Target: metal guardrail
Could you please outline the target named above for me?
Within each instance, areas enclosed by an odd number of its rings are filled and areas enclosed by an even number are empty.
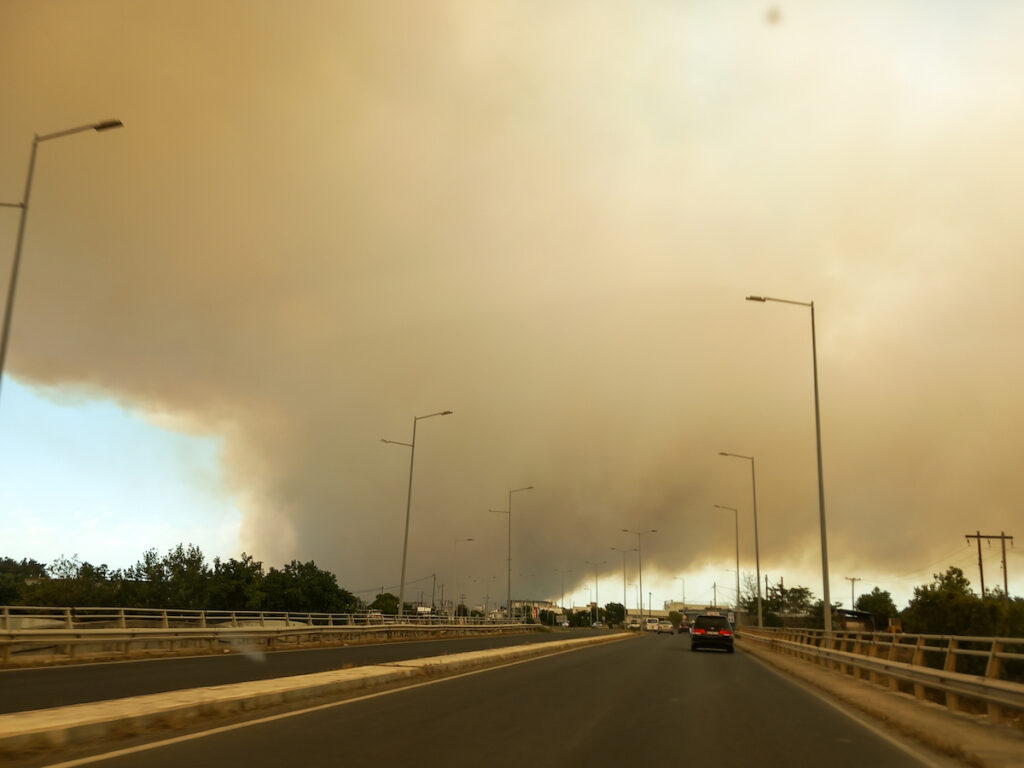
[[[125,657],[139,651],[173,653],[186,649],[259,651],[276,649],[281,646],[295,647],[337,644],[359,640],[491,634],[542,628],[538,626],[506,622],[486,622],[478,617],[453,617],[434,615],[395,616],[376,613],[342,614],[253,611],[216,611],[87,607],[81,608],[57,608],[22,606],[0,606],[0,666],[9,666],[14,659],[43,655],[60,660],[73,660],[84,655],[103,657]]]
[[[68,629],[103,625],[124,628],[131,626],[188,627],[267,625],[283,622],[286,627],[293,623],[309,626],[343,626],[393,624],[399,623],[399,617],[374,611],[357,613],[327,613],[250,610],[246,611],[94,607],[0,606],[0,630],[20,629],[44,624],[55,627],[59,624]],[[514,622],[487,620],[481,617],[455,617],[439,614],[409,614],[400,618],[403,624],[426,625],[458,624],[475,625],[509,624]]]
[[[993,723],[1003,723],[1007,718],[1024,715],[1024,684],[1019,680],[1024,673],[1024,638],[980,637],[891,633],[835,632],[828,636],[821,630],[795,629],[762,629],[743,627],[742,636],[768,644],[772,648],[797,657],[817,662],[837,671],[886,686],[895,691],[907,691],[919,700],[943,704],[952,711],[975,711],[980,707]],[[984,673],[979,675],[957,669],[963,666],[984,666]]]

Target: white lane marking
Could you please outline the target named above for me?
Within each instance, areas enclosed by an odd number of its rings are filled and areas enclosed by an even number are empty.
[[[603,647],[604,643],[595,643],[510,662],[496,666],[471,671],[437,679],[377,692],[357,697],[264,717],[239,723],[232,724],[149,743],[47,765],[40,768],[73,768],[176,744],[287,718],[311,713],[405,691],[521,664],[589,648]]]

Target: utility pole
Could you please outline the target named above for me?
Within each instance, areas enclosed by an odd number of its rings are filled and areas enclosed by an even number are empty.
[[[995,539],[1001,540],[1002,548],[1002,563],[1004,578],[1004,599],[1008,605],[1009,600],[1008,591],[1008,581],[1005,544],[1008,538],[1013,543],[1013,536],[1007,536],[1002,530],[999,535],[982,535],[978,529],[974,535],[964,535],[968,542],[972,538],[977,540],[978,554],[978,561],[980,574],[982,598],[985,598],[985,592],[983,568],[983,563],[980,544],[982,539],[990,540]]]
[[[855,602],[854,593],[855,582],[863,579],[856,577],[843,577],[851,582],[851,610],[853,610],[855,606],[854,605]]]
[[[716,609],[717,607],[717,582],[713,582],[713,604]]]

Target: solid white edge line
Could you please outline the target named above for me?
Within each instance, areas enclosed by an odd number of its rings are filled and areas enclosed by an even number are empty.
[[[470,671],[410,685],[405,685],[356,697],[254,719],[149,743],[57,763],[47,764],[39,768],[73,768],[168,746],[287,718],[311,713],[430,685],[442,683],[461,678],[589,648],[601,646],[605,643],[592,643],[549,653],[516,660],[495,666]]]

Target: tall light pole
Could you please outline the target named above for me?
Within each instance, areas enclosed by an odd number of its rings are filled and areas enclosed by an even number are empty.
[[[610,550],[621,552],[623,561],[623,604],[624,612],[628,613],[626,608],[627,604],[626,593],[626,557],[629,552],[638,551],[637,548],[624,549],[613,547]]]
[[[410,520],[411,503],[417,422],[420,420],[437,416],[443,416],[452,414],[451,409],[422,416],[414,417],[411,443],[382,439],[382,443],[401,445],[410,448],[410,466],[407,499],[407,506],[404,531],[398,615],[400,619],[404,614],[404,596],[406,569],[408,537]]]
[[[815,417],[816,433],[820,528],[822,559],[823,585],[823,601],[824,631],[826,635],[830,635],[832,630],[828,561],[825,504],[823,478],[819,399],[816,347],[815,315],[813,302],[803,302],[760,296],[747,296],[747,301],[766,302],[775,302],[807,307],[810,309]]]
[[[20,217],[4,314],[3,326],[0,332],[0,382],[3,374],[20,263],[36,157],[38,145],[43,142],[91,130],[98,132],[123,127],[121,120],[107,120],[43,135],[36,134],[33,139],[24,194],[21,203],[4,203],[2,207],[16,207],[21,209]]]
[[[657,529],[650,529],[641,531],[637,530],[621,529],[625,533],[635,534],[637,538],[638,566],[638,587],[640,595],[640,605],[641,621],[643,618],[642,593],[642,558],[641,537],[648,534],[657,533]],[[650,615],[650,608],[647,614]]]
[[[720,451],[719,455],[727,457],[734,457],[749,460],[751,467],[755,543],[755,557],[757,588],[758,628],[763,627],[763,615],[759,558],[759,543],[756,490],[755,458],[751,456],[728,452]]]
[[[564,613],[565,607],[564,599],[565,593],[565,578],[566,574],[570,574],[574,572],[572,570],[556,569],[555,568],[555,572],[561,574],[561,607]]]
[[[858,581],[863,580],[859,577],[844,577],[851,582],[851,601],[850,606],[851,610],[855,610],[855,583]]]
[[[473,542],[475,538],[467,538],[465,539],[457,539],[453,541],[453,557],[454,579],[453,617],[457,617],[458,603],[459,597],[457,568],[458,564],[457,555],[457,543],[464,543]]]
[[[508,514],[508,545],[507,568],[507,617],[510,622],[512,618],[511,585],[511,564],[512,560],[511,555],[512,527],[512,495],[515,493],[534,489],[533,485],[509,490],[508,495],[508,510],[490,510],[491,512]]]
[[[674,578],[681,581],[682,595],[682,604],[685,608],[685,576],[678,576]]]
[[[599,567],[607,563],[607,561],[594,562],[589,560],[585,563],[594,567],[595,579],[594,595],[595,613],[594,623],[596,623],[600,618],[599,609],[598,585],[599,571]]]
[[[736,544],[736,610],[739,611],[740,589],[739,566],[739,544],[738,521],[738,509],[731,507],[715,504],[714,507],[720,509],[733,511],[735,518]]]

